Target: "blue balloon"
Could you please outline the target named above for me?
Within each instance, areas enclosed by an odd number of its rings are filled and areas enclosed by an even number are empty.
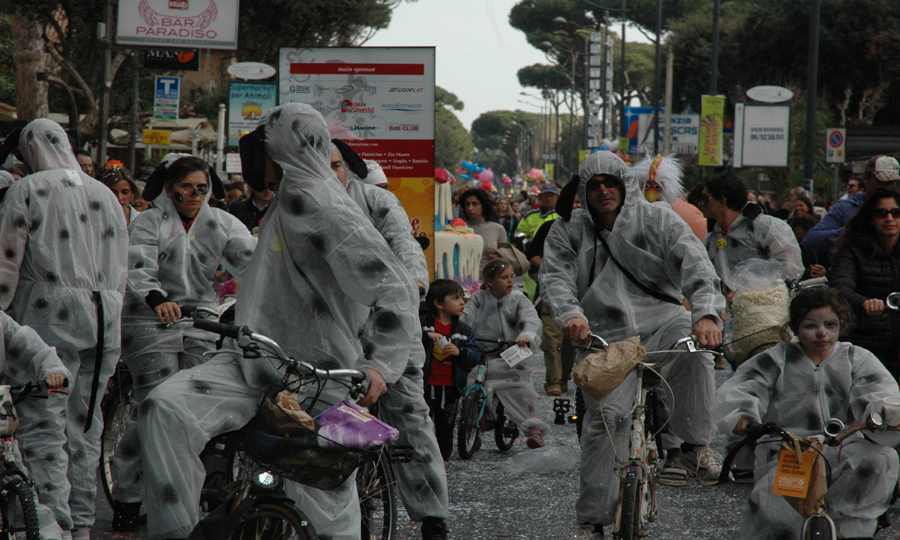
[[[468,180],[470,179],[470,176],[466,174],[461,174],[457,176],[461,177],[460,178]]]

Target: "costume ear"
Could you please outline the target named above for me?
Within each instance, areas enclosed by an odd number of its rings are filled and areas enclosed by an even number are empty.
[[[239,140],[239,150],[241,161],[243,179],[255,192],[262,192],[266,190],[265,175],[265,127],[261,124],[257,129],[252,132],[242,136]]]
[[[149,202],[155,199],[163,190],[165,174],[167,168],[165,162],[162,162],[146,180],[146,184],[142,192],[142,199]]]
[[[352,172],[361,179],[365,179],[368,175],[368,169],[363,159],[344,141],[334,138],[331,142],[337,147],[341,154],[344,161]]]
[[[580,175],[574,174],[569,183],[564,186],[559,195],[555,208],[560,217],[564,219],[567,223],[570,220],[573,209],[575,199],[577,195],[578,189],[580,182]]]
[[[210,166],[209,171],[209,176],[212,192],[215,198],[219,200],[223,200],[226,198],[227,194],[224,188],[224,186],[221,180],[218,176],[214,168]]]

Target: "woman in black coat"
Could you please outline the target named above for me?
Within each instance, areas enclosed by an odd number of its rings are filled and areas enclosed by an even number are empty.
[[[900,247],[897,242],[900,237],[900,193],[879,189],[868,198],[848,224],[838,243],[839,248],[833,259],[831,270],[831,283],[850,304],[859,320],[859,326],[849,334],[848,341],[874,353],[896,379],[900,375],[900,360],[897,355],[900,350],[900,313],[885,308],[885,300],[890,293],[900,291]]]

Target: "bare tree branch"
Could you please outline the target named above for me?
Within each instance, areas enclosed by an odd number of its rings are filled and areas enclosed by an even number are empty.
[[[80,117],[76,100],[72,89],[67,83],[57,76],[52,74],[45,74],[46,80],[50,83],[62,89],[65,93],[67,97],[68,110],[69,120],[68,124],[70,129],[77,129],[80,121]]]
[[[84,93],[89,105],[89,112],[97,111],[99,107],[94,94],[74,66],[64,58],[52,43],[46,43],[46,49],[54,60],[75,82],[77,87]]]

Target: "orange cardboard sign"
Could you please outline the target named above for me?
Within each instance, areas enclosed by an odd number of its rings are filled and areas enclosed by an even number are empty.
[[[796,451],[781,450],[779,457],[773,489],[773,494],[805,499],[809,488],[812,470],[817,455],[814,451],[802,453],[802,464],[798,461]]]

